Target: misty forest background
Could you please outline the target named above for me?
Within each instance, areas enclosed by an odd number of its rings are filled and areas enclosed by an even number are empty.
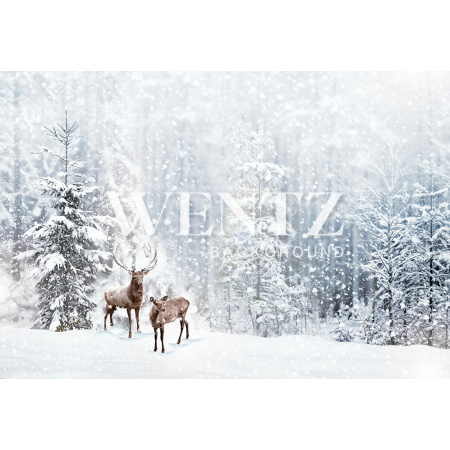
[[[193,303],[191,314],[215,331],[271,336],[329,332],[342,341],[361,339],[374,344],[422,344],[449,347],[450,245],[448,195],[450,152],[450,77],[448,73],[252,72],[161,73],[93,72],[74,73],[0,72],[0,324],[54,329],[93,328],[102,325],[105,287],[128,283],[129,275],[112,262],[114,243],[122,238],[107,193],[117,192],[130,219],[127,203],[134,192],[141,192],[151,217],[157,219],[169,192],[211,192],[212,206],[201,196],[193,197],[192,212],[208,208],[206,220],[192,216],[192,233],[214,228],[212,236],[179,236],[179,197],[171,195],[152,240],[158,247],[158,265],[145,279],[144,317],[149,297],[184,295]],[[223,236],[217,235],[221,208],[216,192],[229,192],[250,214],[252,199],[261,200],[263,192],[301,192],[302,200],[288,195],[288,235],[275,235],[275,196],[266,198],[254,212],[255,234],[251,235],[233,214],[227,214]],[[321,231],[332,233],[344,225],[342,236],[315,239],[305,236],[328,196],[307,197],[320,193],[343,193],[337,212]],[[69,144],[67,173],[64,167],[64,142]],[[292,247],[306,249],[300,257],[293,256]],[[343,257],[336,257],[332,245],[343,248]],[[211,255],[211,245],[218,249],[216,258]]]

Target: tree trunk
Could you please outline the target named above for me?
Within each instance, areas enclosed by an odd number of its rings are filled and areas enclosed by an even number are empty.
[[[18,281],[20,278],[20,264],[14,257],[18,255],[22,250],[23,218],[22,180],[21,169],[22,162],[20,145],[19,140],[19,131],[16,127],[14,130],[14,157],[13,180],[14,201],[13,212],[13,222],[14,226],[13,231],[13,257],[11,265],[11,270],[14,280]],[[19,116],[19,87],[17,79],[14,85],[14,104],[16,116]]]
[[[430,311],[429,318],[429,324],[430,328],[429,335],[427,338],[427,344],[432,347],[433,333],[432,325],[433,307],[433,287],[434,283],[433,278],[433,245],[431,243],[430,248],[429,276],[429,307]],[[432,213],[434,208],[433,195],[434,186],[433,179],[433,173],[430,174],[431,180],[431,184],[430,207],[430,213]],[[433,219],[430,215],[430,243],[432,242],[433,234]]]

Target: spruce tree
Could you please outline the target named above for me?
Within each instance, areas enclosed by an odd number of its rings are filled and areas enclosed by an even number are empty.
[[[48,135],[62,147],[62,152],[43,149],[44,153],[49,153],[57,157],[64,171],[58,174],[59,179],[44,176],[40,180],[44,195],[50,197],[55,212],[46,222],[35,225],[24,234],[29,241],[31,249],[21,254],[21,258],[31,257],[36,263],[35,275],[39,277],[37,285],[39,297],[36,325],[50,330],[59,331],[88,328],[92,328],[92,312],[97,305],[90,298],[94,290],[92,285],[99,273],[108,270],[103,261],[108,254],[98,249],[106,239],[101,227],[105,222],[106,218],[95,216],[84,207],[88,198],[97,188],[89,185],[91,181],[73,171],[79,168],[83,165],[76,159],[76,123],[68,125],[66,112],[65,126],[58,125],[49,130]]]
[[[411,220],[412,234],[409,252],[415,256],[408,275],[409,287],[406,295],[414,299],[412,320],[418,337],[418,343],[422,342],[428,345],[448,346],[448,321],[450,258],[450,212],[448,203],[446,199],[448,182],[439,172],[436,157],[432,154],[422,167],[424,176],[422,181],[417,183],[413,197],[413,216]]]
[[[254,333],[262,336],[281,335],[289,321],[291,290],[295,292],[296,286],[290,288],[285,277],[284,244],[276,232],[275,210],[276,206],[276,198],[270,194],[264,196],[264,193],[277,192],[285,186],[285,167],[265,161],[265,154],[273,152],[273,143],[266,132],[261,129],[254,132],[244,124],[238,122],[232,125],[230,142],[228,143],[229,155],[238,158],[239,166],[229,167],[229,186],[232,193],[241,199],[244,209],[248,211],[253,209],[254,234],[250,233],[233,215],[228,218],[226,235],[223,239],[224,249],[221,265],[222,279],[228,287],[230,294],[229,304],[239,307],[232,299],[239,298],[238,304],[245,307],[247,317],[250,319]]]
[[[371,182],[361,183],[360,191],[354,203],[351,218],[359,225],[360,229],[367,237],[365,244],[366,258],[362,265],[363,269],[375,278],[376,289],[372,304],[371,312],[364,325],[365,338],[367,342],[378,344],[399,344],[399,331],[397,325],[397,319],[402,303],[401,275],[406,261],[405,254],[399,251],[401,239],[405,234],[405,215],[409,205],[409,197],[403,180],[405,174],[403,157],[398,151],[390,150],[381,155],[380,162],[374,169],[375,180]]]

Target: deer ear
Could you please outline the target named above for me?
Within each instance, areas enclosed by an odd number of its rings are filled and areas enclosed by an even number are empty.
[[[165,301],[167,301],[168,297],[169,296],[165,296],[160,300]]]
[[[133,272],[129,271],[128,272],[128,273],[131,277],[133,274]]]
[[[152,297],[150,297],[149,301],[150,299],[150,302],[154,303],[154,298]]]
[[[145,271],[142,272],[143,275],[147,275],[149,272],[149,270]]]

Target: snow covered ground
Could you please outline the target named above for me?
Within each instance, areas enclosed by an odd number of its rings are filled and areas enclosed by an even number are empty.
[[[419,346],[409,347],[371,346],[360,343],[339,343],[327,336],[285,336],[277,338],[263,338],[247,335],[232,335],[191,329],[189,341],[183,338],[180,345],[176,345],[179,329],[178,322],[166,327],[165,345],[166,353],[162,355],[159,338],[157,354],[153,352],[154,337],[150,325],[142,325],[143,334],[137,334],[133,329],[133,339],[127,339],[127,330],[121,326],[109,327],[107,331],[73,331],[58,333],[42,330],[7,327],[0,327],[0,378],[425,378],[450,378],[450,350]]]

